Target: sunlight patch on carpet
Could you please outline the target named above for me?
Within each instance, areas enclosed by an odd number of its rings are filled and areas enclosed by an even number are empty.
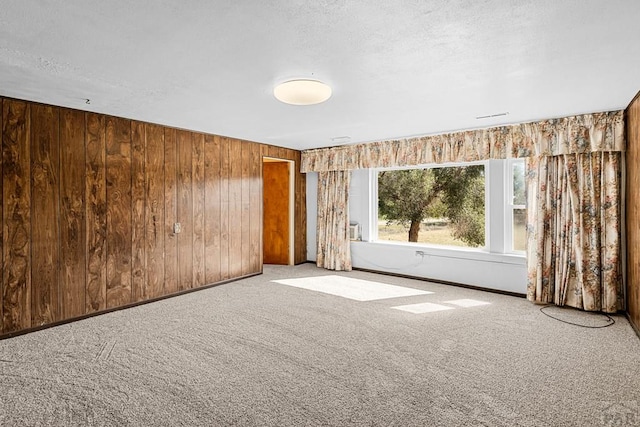
[[[387,284],[377,282],[334,275],[309,277],[301,278],[273,280],[272,282],[295,287],[324,293],[359,301],[368,301],[409,296],[432,294],[433,292]]]
[[[492,304],[488,302],[471,299],[460,299],[456,300],[444,301],[445,303],[454,305],[465,308],[485,305],[489,305]]]
[[[416,314],[419,314],[433,312],[449,310],[453,310],[455,307],[451,307],[433,303],[420,303],[418,304],[414,304],[391,307],[394,309],[400,310]]]

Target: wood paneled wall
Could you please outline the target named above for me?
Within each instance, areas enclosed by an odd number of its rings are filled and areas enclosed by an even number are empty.
[[[262,272],[262,156],[271,156],[295,161],[299,171],[300,152],[252,142],[176,129],[138,121],[0,97],[2,148],[0,167],[0,249],[2,268],[0,284],[0,336],[67,320]],[[306,262],[306,223],[304,174],[296,174],[295,261]],[[181,233],[174,233],[174,223],[181,223]]]
[[[627,273],[627,309],[629,318],[636,330],[640,335],[640,194],[638,190],[640,186],[640,92],[625,111],[627,141],[626,162],[626,231]]]

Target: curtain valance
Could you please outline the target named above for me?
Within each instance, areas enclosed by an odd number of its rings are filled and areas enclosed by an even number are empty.
[[[615,111],[581,115],[535,122],[443,134],[320,149],[302,151],[301,173],[383,167],[406,166],[424,164],[476,161],[480,160],[548,156],[607,151],[624,151],[624,128],[623,111]]]

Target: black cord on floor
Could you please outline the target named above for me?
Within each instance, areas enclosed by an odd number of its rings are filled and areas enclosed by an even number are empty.
[[[605,325],[599,326],[594,326],[584,325],[563,320],[553,316],[543,310],[551,306],[549,305],[540,308],[540,312],[549,317],[560,322],[568,324],[585,328],[596,329],[608,327],[616,323],[612,317],[605,313],[600,313],[606,317],[609,323]]]

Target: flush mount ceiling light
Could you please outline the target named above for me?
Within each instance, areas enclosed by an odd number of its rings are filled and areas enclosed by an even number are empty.
[[[300,79],[295,79],[280,84],[275,87],[273,92],[275,97],[280,101],[288,104],[297,105],[312,105],[321,103],[325,101],[331,96],[332,92],[331,88],[326,84],[316,80]]]

